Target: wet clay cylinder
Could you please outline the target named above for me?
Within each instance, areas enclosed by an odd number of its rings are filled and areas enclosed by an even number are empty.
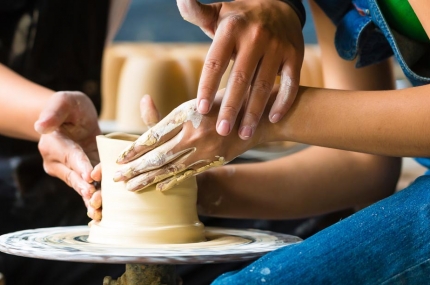
[[[155,189],[155,185],[138,192],[131,192],[125,189],[125,182],[113,182],[113,176],[119,166],[116,162],[118,155],[135,140],[137,136],[116,133],[110,135],[97,137],[97,142],[102,168],[102,176],[101,189],[103,205],[101,221],[92,223],[90,230],[88,241],[92,243],[134,246],[150,244],[168,244],[193,243],[205,241],[204,225],[199,221],[196,208],[197,188],[195,177],[186,180],[167,191],[162,192]]]

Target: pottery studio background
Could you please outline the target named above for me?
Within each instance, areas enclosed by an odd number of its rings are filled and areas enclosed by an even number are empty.
[[[199,28],[183,20],[179,13],[178,9],[176,5],[176,1],[170,0],[133,0],[125,20],[114,41],[140,41],[163,42],[209,42],[210,40]],[[307,1],[303,1],[308,14],[306,24],[304,28],[304,36],[306,44],[312,44],[316,43],[316,38],[313,26],[313,22],[310,13]],[[202,0],[201,3],[210,3],[215,1]]]

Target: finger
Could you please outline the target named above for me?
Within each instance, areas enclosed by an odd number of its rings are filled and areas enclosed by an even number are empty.
[[[101,208],[102,204],[102,199],[101,192],[102,191],[98,190],[97,191],[93,193],[89,201],[89,205],[95,209],[97,209]]]
[[[216,128],[218,133],[223,136],[227,136],[233,128],[238,114],[243,105],[244,102],[247,97],[249,88],[257,66],[261,58],[259,55],[261,50],[255,49],[251,50],[247,50],[237,55],[228,80],[224,98],[221,105],[218,117],[217,126]]]
[[[102,218],[102,213],[101,209],[95,209],[93,214],[92,219],[96,221],[100,221]]]
[[[100,163],[96,165],[91,173],[91,178],[95,181],[101,181],[102,175],[101,169],[101,165]]]
[[[149,95],[143,95],[145,96],[141,99],[140,104],[141,116],[144,123],[146,125],[149,127],[152,127],[157,124],[160,120],[160,114],[157,109],[152,99]]]
[[[170,177],[156,184],[156,190],[162,191],[166,191],[185,180],[200,173],[212,168],[223,165],[226,163],[223,158],[218,157],[213,160],[200,160],[194,163],[189,166],[185,170]],[[191,156],[189,158],[185,158],[185,160],[192,159]]]
[[[215,26],[217,22],[219,11],[221,7],[221,3],[209,4],[203,4],[195,0],[177,0],[177,5],[181,15],[184,19],[189,22],[200,27],[210,38],[213,38],[215,33]]]
[[[175,146],[181,141],[183,135],[179,135],[157,148],[147,153],[141,157],[137,159],[132,161],[125,165],[120,167],[114,175],[114,181],[124,181],[132,178],[142,173],[147,172],[151,170],[159,168],[184,155],[195,150],[195,148],[187,148],[183,150],[176,152],[172,151]]]
[[[197,159],[195,156],[196,152],[192,151],[184,154],[170,163],[165,165],[161,168],[150,171],[137,176],[127,181],[126,185],[126,189],[130,191],[140,191],[156,183],[157,183],[156,189],[163,191],[166,191],[187,177],[194,175],[194,174],[203,172],[210,168],[223,165],[227,162],[221,157],[215,157],[212,159]]]
[[[87,216],[92,219],[96,221],[100,221],[102,217],[102,214],[101,209],[94,209],[93,207],[89,206],[87,210]]]
[[[148,187],[165,179],[175,175],[182,172],[187,169],[187,162],[188,158],[192,155],[192,151],[184,154],[172,162],[167,164],[161,168],[150,171],[137,176],[127,181],[126,185],[126,189],[130,191],[139,191],[143,190]]]
[[[60,127],[65,120],[69,116],[70,108],[68,100],[68,96],[60,96],[57,92],[52,96],[57,96],[59,100],[50,100],[48,106],[43,110],[39,116],[38,120],[35,122],[34,127],[38,133],[43,134],[49,133]]]
[[[293,63],[289,65],[285,63],[282,69],[279,91],[269,114],[269,119],[272,123],[276,123],[280,121],[286,113],[293,103],[297,94],[299,88],[301,63]]]
[[[57,177],[65,182],[69,186],[79,193],[83,198],[87,200],[91,198],[92,193],[96,191],[94,186],[86,181],[77,173],[69,168],[65,166],[61,163],[55,162],[57,163],[51,163],[48,170],[45,166],[45,170],[49,175],[51,172],[55,172]]]
[[[192,122],[194,127],[197,128],[202,120],[202,116],[196,112],[195,100],[191,100],[182,104],[176,108],[164,118],[156,125],[150,129],[137,139],[132,145],[122,152],[117,160],[118,163],[124,164],[163,144],[168,141],[178,133],[182,128],[183,123],[190,121]]]
[[[279,63],[276,57],[264,57],[261,61],[258,67],[250,88],[250,93],[245,110],[239,131],[240,138],[246,140],[252,137],[264,111],[274,85],[277,73],[277,68],[275,68]]]
[[[135,177],[131,179],[126,182],[126,189],[133,192],[136,191],[141,191],[152,185],[170,177],[185,170],[185,165],[172,165],[170,164],[160,169],[156,169],[142,174]]]
[[[178,184],[187,179],[195,175],[196,171],[192,170],[188,170],[184,172],[164,180],[156,185],[156,190],[163,192],[169,190]]]
[[[90,174],[93,168],[90,160],[79,144],[76,143],[60,133],[61,132],[53,132],[53,133],[41,136],[38,147],[49,167],[49,160],[64,164],[68,168],[79,174],[88,183],[92,181]],[[58,177],[56,173],[49,173],[50,175]]]
[[[227,30],[229,26],[222,25],[218,30],[206,56],[202,70],[197,93],[197,107],[200,114],[207,114],[211,109],[216,93],[218,90],[221,79],[229,64],[234,50],[234,42],[231,38],[231,31]]]

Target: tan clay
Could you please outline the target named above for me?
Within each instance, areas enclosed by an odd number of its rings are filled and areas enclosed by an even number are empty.
[[[118,87],[118,96],[116,113],[116,117],[118,128],[126,132],[141,133],[146,131],[145,125],[140,118],[140,111],[139,106],[141,98],[146,94],[150,94],[162,117],[166,116],[169,112],[182,103],[188,100],[188,86],[180,66],[176,60],[170,59],[153,58],[149,56],[134,56],[128,58],[122,69],[122,73],[121,80]]]
[[[103,205],[101,221],[92,223],[88,240],[92,243],[119,245],[166,244],[193,243],[205,241],[204,225],[199,221],[196,208],[197,188],[195,177],[187,179],[167,192],[156,191],[154,185],[140,192],[130,192],[126,190],[124,182],[113,182],[113,176],[118,166],[116,160],[119,154],[138,137],[119,133],[106,136],[98,136],[97,141],[102,167],[102,195]]]

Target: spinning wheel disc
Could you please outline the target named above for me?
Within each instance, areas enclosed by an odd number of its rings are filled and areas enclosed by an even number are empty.
[[[157,244],[143,245],[136,247],[128,245],[121,246],[90,243],[87,239],[89,230],[88,226],[44,228],[20,231],[0,236],[0,251],[10,254],[28,257],[57,260],[98,263],[119,263],[166,264],[187,264],[229,262],[255,259],[269,252],[285,246],[300,242],[300,238],[294,236],[258,230],[231,229],[206,227],[206,242],[183,244]]]

